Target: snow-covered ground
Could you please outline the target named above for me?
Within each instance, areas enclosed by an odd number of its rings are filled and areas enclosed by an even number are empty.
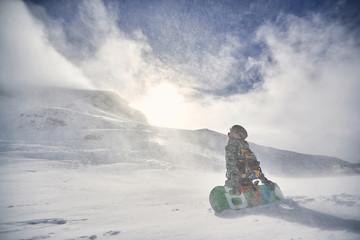
[[[18,93],[0,93],[0,240],[26,239],[232,239],[360,239],[360,189],[358,184],[360,177],[350,163],[329,157],[305,155],[251,144],[252,149],[259,158],[266,176],[279,184],[287,199],[280,203],[244,210],[230,216],[216,216],[210,207],[208,196],[213,187],[224,184],[225,176],[224,148],[226,144],[226,135],[204,129],[195,131],[161,128],[148,125],[143,114],[129,107],[126,101],[110,92],[100,91],[59,89],[47,89]]]
[[[283,203],[243,211],[233,216],[216,216],[209,206],[208,195],[213,186],[223,184],[224,178],[222,173],[207,171],[152,169],[131,171],[132,166],[120,163],[100,166],[78,166],[62,161],[32,160],[18,159],[17,163],[3,164],[0,168],[1,193],[0,198],[1,219],[0,224],[0,239],[8,240],[15,239],[191,239],[342,239],[360,239],[360,199],[358,183],[360,176],[326,178],[300,179],[271,178],[279,183],[287,198]]]

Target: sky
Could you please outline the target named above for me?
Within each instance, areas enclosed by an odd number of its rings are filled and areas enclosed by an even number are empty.
[[[353,162],[360,162],[360,55],[360,8],[357,1],[344,0],[334,1],[292,0],[232,1],[158,0],[100,1],[33,0],[19,1],[15,0],[0,2],[0,82],[1,92],[29,86],[52,86],[111,90],[128,100],[130,105],[142,111],[152,125],[174,128],[189,129],[207,128],[226,134],[232,125],[239,124],[247,129],[250,141],[258,144],[305,153],[335,156]]]

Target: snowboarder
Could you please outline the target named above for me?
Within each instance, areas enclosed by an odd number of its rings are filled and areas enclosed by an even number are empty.
[[[254,153],[250,150],[248,142],[244,140],[248,137],[247,132],[241,125],[235,125],[230,128],[230,132],[228,134],[229,139],[226,148],[225,146],[226,154],[226,170],[227,168],[226,177],[227,179],[225,183],[226,186],[231,187],[236,195],[241,195],[241,186],[251,186],[255,187],[260,181],[255,181],[253,184],[253,180],[258,179],[264,184],[269,186],[273,191],[275,188],[275,184],[264,176],[260,167],[260,163],[257,159]]]

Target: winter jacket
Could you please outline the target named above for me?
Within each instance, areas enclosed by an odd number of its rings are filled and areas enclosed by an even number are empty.
[[[251,171],[257,170],[261,171],[259,164],[256,157],[254,153],[250,150],[248,142],[244,140],[237,139],[230,137],[227,146],[225,147],[226,153],[226,170],[227,168],[226,176],[227,178],[226,185],[231,186],[237,185],[249,177],[248,173]]]

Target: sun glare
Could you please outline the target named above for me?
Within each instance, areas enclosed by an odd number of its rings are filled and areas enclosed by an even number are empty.
[[[143,112],[146,116],[150,124],[153,125],[167,127],[172,127],[180,123],[183,106],[183,100],[182,96],[178,93],[177,89],[173,85],[166,83],[156,86],[149,90],[147,94],[138,102],[133,103],[132,106],[138,109]]]

